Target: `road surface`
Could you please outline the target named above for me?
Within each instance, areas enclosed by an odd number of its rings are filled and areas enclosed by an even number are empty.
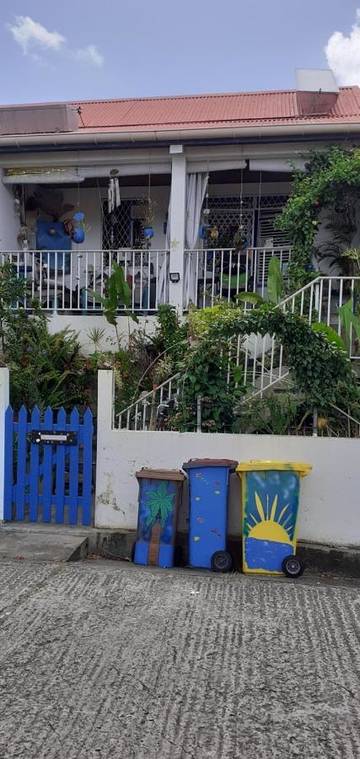
[[[249,578],[240,575],[218,576],[178,570],[165,571],[134,567],[125,563],[97,560],[74,564],[1,561],[0,616],[0,757],[32,759],[262,759],[350,759],[360,757],[360,593],[357,584]]]

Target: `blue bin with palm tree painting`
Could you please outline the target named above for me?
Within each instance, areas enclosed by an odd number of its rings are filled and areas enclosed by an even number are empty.
[[[243,547],[243,569],[244,573],[275,574],[285,573],[288,577],[296,577],[302,574],[304,566],[296,554],[296,533],[300,491],[300,479],[308,474],[313,467],[301,462],[290,462],[266,460],[245,462],[238,465],[237,470],[242,482],[242,525]]]
[[[229,571],[232,567],[232,559],[230,554],[227,550],[227,535],[228,505],[230,474],[236,469],[237,461],[222,459],[193,459],[183,464],[183,469],[188,473],[189,485],[189,566],[210,569],[219,572]]]
[[[178,511],[181,501],[183,482],[185,478],[184,474],[177,470],[158,470],[144,468],[136,473],[139,484],[139,504],[137,534],[134,553],[134,564],[149,565],[163,567],[172,567],[174,563],[175,543]]]

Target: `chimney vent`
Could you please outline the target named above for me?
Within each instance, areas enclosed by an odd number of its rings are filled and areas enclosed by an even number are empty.
[[[300,115],[307,116],[317,116],[329,114],[335,105],[337,101],[339,90],[333,72],[329,69],[320,70],[312,69],[299,69],[296,71],[297,91],[297,102]]]
[[[75,107],[64,103],[55,104],[47,104],[16,106],[10,106],[0,107],[0,135],[14,134],[15,135],[22,135],[44,133],[58,133],[74,131],[78,129],[79,123],[79,116]]]

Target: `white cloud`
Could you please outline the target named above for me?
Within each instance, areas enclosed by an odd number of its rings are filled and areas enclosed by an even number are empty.
[[[95,45],[90,44],[86,47],[75,51],[75,57],[80,61],[91,64],[98,67],[102,66],[104,62],[104,58],[103,56]]]
[[[104,62],[104,57],[94,44],[90,44],[83,48],[70,49],[66,37],[56,31],[51,32],[40,23],[27,16],[16,16],[14,23],[6,25],[14,39],[21,48],[24,54],[30,56],[35,62],[43,62],[42,56],[38,53],[47,50],[62,54],[92,66],[101,67]]]
[[[329,66],[334,72],[339,83],[345,85],[360,85],[360,8],[356,13],[356,20],[348,36],[336,30],[330,37],[325,48],[325,52]]]
[[[15,40],[20,46],[25,54],[28,52],[30,46],[35,45],[45,48],[57,51],[65,44],[65,38],[56,31],[52,32],[48,31],[43,25],[28,16],[16,16],[14,24],[8,24],[8,27]]]

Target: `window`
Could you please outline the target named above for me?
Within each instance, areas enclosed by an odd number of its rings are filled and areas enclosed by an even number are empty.
[[[129,200],[122,200],[120,206],[110,213],[108,211],[108,204],[105,200],[103,204],[102,246],[104,250],[137,247],[141,247],[142,228],[141,221],[137,219],[133,219],[133,215],[132,211],[133,207],[139,204],[139,200],[135,199]]]

